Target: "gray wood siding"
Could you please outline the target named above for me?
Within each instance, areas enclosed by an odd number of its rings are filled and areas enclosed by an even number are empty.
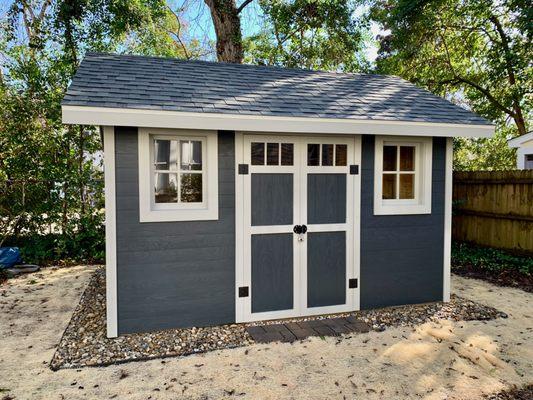
[[[223,324],[235,321],[235,283],[234,132],[219,132],[218,145],[219,179],[219,221],[205,221],[150,223],[139,223],[137,128],[115,127],[117,255],[118,309],[118,322],[119,334],[182,327]]]
[[[362,142],[361,195],[361,262],[360,275],[361,309],[366,309],[389,306],[442,300],[443,280],[444,215],[445,171],[446,138],[433,138],[432,205],[432,213],[425,215],[407,215],[377,216],[373,215],[374,177],[374,136],[364,135]]]

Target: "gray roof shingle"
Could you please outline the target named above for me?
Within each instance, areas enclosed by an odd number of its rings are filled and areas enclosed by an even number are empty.
[[[469,111],[395,76],[339,73],[285,68],[183,60],[169,58],[93,53],[88,53],[82,62],[63,100],[63,105],[217,113],[317,118],[359,119],[489,125],[488,121]]]

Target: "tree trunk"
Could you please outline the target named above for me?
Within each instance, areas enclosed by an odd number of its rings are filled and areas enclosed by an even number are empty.
[[[234,63],[242,63],[243,58],[242,37],[239,14],[239,10],[236,6],[235,0],[204,0],[210,9],[213,22],[215,29],[217,39],[216,48],[218,61]]]

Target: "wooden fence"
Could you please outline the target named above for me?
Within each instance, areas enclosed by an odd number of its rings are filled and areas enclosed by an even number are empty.
[[[469,241],[483,245],[533,254],[533,170],[518,171],[455,172],[453,182],[453,215],[452,232],[454,240]]]

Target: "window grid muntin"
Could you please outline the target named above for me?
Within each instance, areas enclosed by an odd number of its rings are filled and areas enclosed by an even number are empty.
[[[419,179],[418,166],[419,162],[417,161],[420,153],[418,144],[402,143],[397,143],[383,142],[383,153],[381,162],[382,164],[382,183],[384,175],[395,175],[395,186],[394,190],[395,194],[395,198],[384,198],[384,190],[382,187],[382,200],[387,201],[416,201],[419,197],[419,192],[418,183]],[[401,174],[414,175],[413,186],[413,198],[400,198],[400,176]],[[403,147],[410,147],[414,148],[413,163],[414,165],[413,170],[405,171],[401,171],[400,148]],[[385,158],[385,147],[396,147],[396,170],[384,170]]]
[[[206,137],[171,135],[149,135],[150,142],[151,182],[151,204],[156,209],[166,209],[187,208],[192,206],[205,205],[207,196],[206,190],[207,184],[205,176],[206,168]],[[155,183],[154,181],[156,173],[171,174],[177,174],[177,192],[178,202],[173,202],[157,203],[155,197]],[[181,168],[181,150],[180,141],[188,142],[197,141],[201,142],[201,146],[202,170],[185,170]],[[169,170],[159,170],[155,168],[156,160],[155,144],[156,140],[176,141],[178,143],[177,158],[176,163],[169,163]],[[193,173],[202,175],[202,181],[201,192],[202,202],[185,202],[181,201],[181,177],[183,173],[188,174]],[[171,165],[178,165],[177,169],[171,169]]]

